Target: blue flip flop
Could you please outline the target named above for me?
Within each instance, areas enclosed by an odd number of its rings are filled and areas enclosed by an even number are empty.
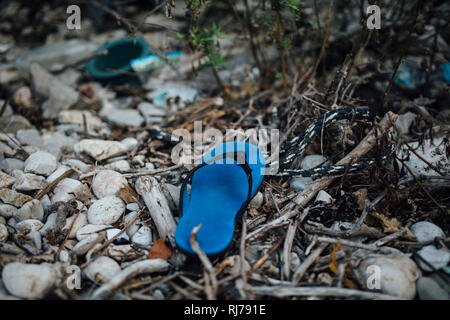
[[[181,216],[175,234],[175,241],[178,247],[187,253],[195,254],[190,245],[190,237],[193,229],[200,224],[202,225],[197,234],[197,241],[201,249],[208,255],[214,255],[222,252],[230,245],[235,227],[235,222],[245,210],[262,183],[266,165],[263,154],[255,145],[243,142],[229,142],[218,146],[205,155],[199,165],[192,170],[184,180],[181,188],[179,209]],[[187,189],[189,183],[191,184],[190,194]]]

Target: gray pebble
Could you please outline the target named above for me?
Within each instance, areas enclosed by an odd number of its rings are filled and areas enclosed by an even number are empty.
[[[430,277],[422,277],[416,282],[418,296],[420,300],[450,300],[450,295],[447,291],[440,287],[441,286]]]
[[[416,223],[411,226],[411,232],[416,236],[417,240],[417,241],[422,242],[432,241],[437,237],[441,238],[445,238],[445,234],[441,228],[432,223],[425,221],[421,221]]]
[[[28,173],[33,173],[42,175],[47,176],[51,174],[56,168],[56,160],[55,156],[47,152],[43,151],[39,151],[30,155],[25,162],[25,167],[24,171]]]

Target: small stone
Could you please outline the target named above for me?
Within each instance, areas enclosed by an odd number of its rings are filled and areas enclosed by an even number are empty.
[[[444,267],[449,263],[450,259],[450,254],[445,248],[438,249],[433,245],[429,245],[424,247],[416,253],[419,255],[430,264],[437,270]],[[433,271],[428,265],[421,261],[421,259],[417,259],[417,263],[422,270],[429,272]]]
[[[38,231],[42,228],[44,224],[40,221],[35,219],[28,219],[17,223],[15,226],[15,230],[16,229],[20,232],[26,234],[31,232]]]
[[[9,235],[7,228],[4,224],[0,224],[0,242],[6,242],[7,239]]]
[[[416,236],[417,241],[422,242],[432,241],[437,237],[441,238],[445,238],[445,234],[441,228],[432,223],[425,221],[421,221],[412,225],[410,229],[412,233]]]
[[[312,182],[312,178],[308,177],[297,177],[290,180],[290,188],[292,188],[300,192],[306,189]]]
[[[84,121],[83,116],[86,120],[86,123],[88,130],[92,130],[104,127],[106,125],[98,117],[93,115],[90,111],[80,110],[64,110],[59,113],[58,120],[61,123],[67,123],[76,124],[84,127]]]
[[[59,182],[55,187],[54,189],[54,193],[72,193],[76,191],[77,189],[81,187],[82,183],[80,181],[73,179],[69,178],[65,178]]]
[[[47,152],[43,151],[39,151],[30,155],[25,162],[25,167],[24,171],[28,173],[33,173],[46,176],[50,175],[56,168],[56,157],[51,154]]]
[[[330,204],[334,199],[326,192],[322,190],[320,190],[315,200],[315,202],[324,202],[322,203]]]
[[[88,211],[88,220],[90,224],[112,224],[116,222],[121,216],[125,211],[125,205],[123,201],[119,198],[114,196],[108,196],[96,201],[92,204]]]
[[[6,219],[2,216],[0,214],[0,224],[4,224],[5,226],[6,222]]]
[[[414,261],[405,256],[400,256],[388,257],[381,256],[377,257],[374,257],[363,260],[359,266],[359,271],[362,276],[361,282],[361,286],[365,289],[369,290],[374,288],[368,286],[372,284],[371,280],[373,279],[374,270],[380,270],[376,273],[380,277],[379,281],[381,292],[387,294],[405,299],[414,299],[416,292],[416,281],[421,275],[421,273]]]
[[[422,277],[416,282],[418,296],[420,300],[450,300],[450,294],[431,278],[429,277]]]
[[[14,216],[14,217],[17,221],[21,221],[25,220],[30,219],[42,220],[44,213],[42,205],[39,200],[35,199],[32,199],[32,200],[26,203],[20,208],[18,210]]]
[[[7,204],[0,204],[0,216],[7,218],[9,218],[13,216],[17,213],[17,208],[11,205]]]
[[[108,240],[110,240],[120,232],[122,230],[115,228],[111,229],[108,229],[106,232],[106,236]],[[120,243],[122,241],[129,241],[129,238],[126,232],[125,232],[121,234],[115,241]]]
[[[42,207],[43,205],[44,213],[47,214],[49,213],[48,210],[51,205],[52,204],[50,199],[48,195],[49,194],[45,194],[40,200]]]
[[[99,243],[103,240],[103,236],[100,234],[91,234],[85,238],[81,241],[76,244],[73,248],[73,252],[77,255],[82,255],[89,251],[95,244]]]
[[[137,110],[131,109],[126,109],[122,110],[115,110],[107,115],[107,119],[113,123],[117,125],[133,127],[139,127],[144,123],[144,119]]]
[[[68,159],[63,161],[63,164],[78,171],[80,171],[83,173],[87,173],[90,169],[90,165],[87,164],[79,160],[75,159]]]
[[[121,142],[127,150],[128,151],[132,151],[138,144],[138,143],[137,139],[130,137],[123,139]]]
[[[112,195],[116,195],[119,190],[124,187],[128,185],[127,180],[119,173],[115,171],[111,170],[102,170],[95,176],[92,182],[92,189],[94,193],[97,198],[101,198]]]
[[[139,103],[138,108],[141,113],[144,117],[145,121],[147,124],[152,123],[160,123],[164,120],[163,119],[167,114],[167,109],[161,107],[157,107],[150,103],[146,102],[143,102]]]
[[[16,207],[20,207],[31,200],[33,199],[29,196],[6,188],[1,188],[0,191],[0,200],[1,200],[5,203],[14,205]]]
[[[302,160],[300,164],[301,169],[306,170],[312,169],[320,166],[326,162],[327,160],[326,158],[321,155],[306,155]]]
[[[2,274],[2,279],[5,286],[9,293],[17,297],[29,299],[43,299],[54,286],[58,278],[58,273],[52,267],[42,264],[25,264],[17,262],[7,264],[3,269]]]
[[[96,139],[84,139],[77,143],[74,147],[75,152],[80,153],[85,153],[89,155],[95,159],[95,160],[100,161],[123,154],[127,152],[127,150],[121,142]]]
[[[7,173],[7,174],[11,174],[12,171],[16,169],[24,171],[23,170],[25,166],[24,161],[18,159],[12,158],[6,158],[8,159],[1,160],[0,163],[0,169]]]
[[[70,169],[69,167],[62,165],[61,165],[51,174],[46,178],[46,182],[50,184],[51,183],[61,176]]]
[[[43,143],[42,148],[52,154],[58,159],[60,158],[63,152],[72,152],[74,144],[78,142],[78,138],[70,137],[61,132],[51,132],[51,133],[44,134],[42,138],[44,142]]]
[[[122,172],[125,172],[129,170],[130,169],[130,165],[128,161],[124,160],[119,160],[106,165],[105,164],[105,168]]]
[[[257,192],[256,194],[250,202],[249,205],[249,207],[260,208],[262,205],[264,201],[264,198],[262,193],[261,192]]]
[[[15,178],[4,173],[0,171],[0,188],[8,187],[15,183]]]
[[[76,214],[66,219],[66,222],[62,230],[71,230],[69,235],[68,237],[69,239],[73,239],[76,237],[77,231],[87,224],[87,217],[86,213],[80,213],[77,218],[75,221],[75,219],[77,215]]]
[[[105,230],[107,228],[111,226],[109,225],[101,225],[87,224],[77,230],[76,235],[76,239],[79,241],[81,241],[90,235],[93,234],[99,233],[101,230]]]
[[[33,146],[38,147],[42,145],[43,141],[39,133],[36,129],[26,129],[22,130],[18,130],[16,134],[16,136],[20,143],[23,145]]]
[[[127,233],[128,237],[132,237],[139,229],[140,220],[139,218],[126,230],[126,235]],[[124,223],[127,224],[131,219],[135,217],[135,215],[139,212],[135,211],[133,212],[131,212],[124,217]]]
[[[45,178],[41,176],[30,173],[23,173],[22,171],[18,170],[13,170],[12,174],[16,180],[13,187],[15,190],[22,191],[28,191],[39,190],[44,189],[47,185]]]
[[[13,100],[15,104],[21,107],[28,108],[32,107],[32,94],[30,88],[26,86],[22,87],[21,87],[14,93]]]
[[[439,170],[442,174],[447,175],[450,173],[450,161],[446,156],[446,150],[443,136],[437,137],[432,140],[424,140],[423,143],[415,142],[410,142],[409,145],[418,155]],[[433,176],[437,174],[430,166],[412,152],[405,146],[401,146],[396,155],[401,159],[409,158],[405,162],[405,163],[415,176]],[[403,165],[398,161],[400,169]],[[409,171],[404,169],[407,173],[409,176]]]
[[[24,117],[20,115],[14,114],[14,115],[7,117],[0,117],[0,128],[4,128],[4,130],[8,133],[16,134],[17,131],[23,129],[27,129],[32,128],[32,126],[30,122]]]
[[[52,228],[56,225],[57,213],[58,212],[54,212],[50,214],[49,214],[45,223],[39,231],[42,236],[46,236],[48,232]]]
[[[68,109],[79,101],[79,93],[72,88],[61,81],[36,63],[32,63],[30,69],[31,75],[35,90],[38,94],[48,98],[48,100],[44,102],[42,106],[44,118],[57,118],[60,111]]]
[[[103,283],[108,281],[121,271],[119,264],[114,260],[108,257],[104,256],[100,256],[93,261],[89,263],[87,267],[83,271],[84,275],[89,279],[94,282],[99,283]]]
[[[132,237],[131,239],[133,243],[140,247],[147,249],[150,247],[152,240],[152,233],[150,228],[146,226],[142,226]]]
[[[75,199],[74,195],[62,192],[58,193],[56,193],[52,196],[51,201],[52,204],[54,204],[57,202],[67,202],[73,199]]]
[[[137,211],[139,210],[139,206],[138,204],[133,202],[134,203],[129,203],[126,205],[126,209],[130,211]]]
[[[39,250],[43,249],[42,248],[42,241],[40,233],[37,231],[32,231],[27,235],[32,241],[35,247]]]

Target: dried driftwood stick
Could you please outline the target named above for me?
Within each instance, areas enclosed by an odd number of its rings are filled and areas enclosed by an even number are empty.
[[[372,292],[362,291],[350,289],[331,287],[307,287],[265,286],[256,287],[247,285],[246,290],[254,294],[271,296],[280,298],[284,297],[301,296],[333,297],[366,299],[379,300],[401,300],[401,297],[394,296]]]
[[[309,187],[299,194],[288,204],[283,208],[284,214],[278,218],[260,227],[247,235],[247,239],[251,241],[256,239],[262,235],[265,231],[269,230],[268,226],[276,225],[297,215],[297,210],[293,210],[296,205],[301,209],[305,207],[307,203],[315,197],[320,190],[323,190],[329,186],[336,178],[336,176],[328,176],[330,177],[325,177],[315,180]],[[376,128],[372,129],[362,141],[348,154],[337,163],[337,165],[341,165],[351,163],[357,161],[365,154],[373,148],[376,144],[378,136],[380,137],[396,122],[398,115],[389,111],[384,116]]]
[[[137,178],[135,186],[137,193],[142,196],[146,205],[155,224],[160,237],[169,241],[175,247],[174,235],[176,227],[175,221],[171,212],[166,198],[156,178],[149,176]]]
[[[128,280],[138,275],[149,273],[158,272],[162,272],[168,270],[169,264],[165,260],[161,259],[151,259],[137,262],[128,267],[117,274],[111,280],[104,284],[96,290],[94,292],[90,298],[91,300],[95,300],[104,299],[110,296],[111,294]]]

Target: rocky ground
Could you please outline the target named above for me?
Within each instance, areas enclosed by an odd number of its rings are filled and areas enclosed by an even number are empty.
[[[23,1],[6,1],[0,9],[0,299],[269,299],[450,299],[449,143],[448,49],[448,3],[433,0],[422,6],[414,21],[415,0],[402,7],[387,5],[381,31],[360,34],[359,6],[340,1],[331,10],[321,1],[304,1],[300,17],[293,18],[288,9],[281,10],[285,35],[293,35],[281,58],[275,29],[263,24],[260,1],[248,1],[254,15],[253,34],[242,30],[236,18],[247,19],[244,0],[231,7],[228,0],[206,5],[198,17],[207,25],[215,20],[227,37],[218,40],[227,65],[197,69],[202,53],[177,39],[176,33],[187,33],[189,22],[184,1],[176,1],[169,20],[165,1],[122,4],[105,1],[100,6],[81,4],[81,30],[66,29],[66,6],[57,1],[36,5]],[[325,128],[294,166],[306,169],[338,162],[372,136],[370,147],[364,146],[360,161],[374,160],[376,164],[357,173],[346,173],[320,181],[307,177],[267,177],[236,229],[231,247],[219,257],[188,257],[175,246],[173,236],[177,221],[180,186],[184,174],[193,167],[172,162],[173,141],[169,137],[178,128],[194,133],[194,121],[202,121],[203,128],[232,129],[279,129],[283,143],[298,135],[326,111],[347,106],[358,107],[369,106],[376,116],[372,121],[341,120]],[[182,61],[166,64],[140,76],[141,85],[99,83],[87,75],[84,65],[104,43],[128,36],[139,36],[160,52],[183,50]],[[393,120],[374,135],[372,131],[389,112]],[[257,66],[249,39],[262,48]],[[413,21],[413,32],[404,27]],[[294,23],[296,32],[287,30]],[[363,34],[367,42],[357,40]],[[130,31],[130,24],[140,28]]]

